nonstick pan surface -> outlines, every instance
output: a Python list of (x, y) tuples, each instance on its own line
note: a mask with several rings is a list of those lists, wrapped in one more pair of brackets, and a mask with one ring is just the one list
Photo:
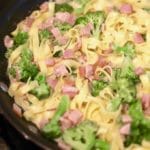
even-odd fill
[[(16, 27), (17, 23), (18, 23), (31, 13), (34, 10), (38, 8), (38, 6), (45, 0), (0, 0), (0, 86), (3, 83), (9, 86), (9, 80), (6, 73), (7, 69), (7, 61), (5, 57), (5, 55), (6, 49), (3, 44), (3, 37), (13, 31)], [(42, 149), (57, 150), (58, 148), (54, 142), (53, 141), (49, 141), (42, 136), (36, 127), (32, 124), (19, 117), (13, 112), (12, 107), (13, 100), (5, 91), (0, 88), (0, 111), (5, 118), (24, 136), (24, 138), (33, 142), (37, 145)]]

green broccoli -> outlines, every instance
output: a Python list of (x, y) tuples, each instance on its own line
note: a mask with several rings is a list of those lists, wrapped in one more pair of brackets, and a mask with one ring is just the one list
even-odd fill
[(93, 80), (91, 86), (91, 92), (92, 96), (96, 96), (95, 97), (99, 95), (99, 92), (105, 88), (108, 84), (108, 83), (102, 80)]
[(14, 43), (15, 47), (19, 47), (17, 46), (22, 45), (26, 43), (28, 39), (28, 33), (26, 32), (18, 32), (16, 36), (14, 38)]
[(55, 27), (56, 27), (63, 33), (71, 29), (73, 27), (69, 24), (67, 23), (63, 23), (57, 22), (55, 23)]
[(79, 17), (76, 21), (76, 25), (86, 25), (88, 23), (92, 23), (94, 27), (93, 32), (92, 30), (92, 34), (95, 38), (99, 39), (100, 31), (100, 27), (102, 23), (103, 23), (105, 19), (105, 15), (104, 12), (100, 11), (95, 11), (97, 12), (89, 12), (83, 16)]
[(40, 74), (38, 74), (35, 78), (36, 81), (37, 79), (39, 86), (29, 92), (34, 95), (39, 99), (43, 99), (48, 97), (51, 93), (51, 88), (47, 85), (46, 81), (46, 77), (44, 75)]
[(8, 68), (8, 74), (12, 76), (14, 79), (16, 76), (16, 70), (14, 66), (10, 66), (12, 67)]
[(47, 98), (50, 94), (50, 89), (48, 85), (46, 84), (40, 84), (39, 86), (29, 92), (37, 97), (37, 98), (41, 100), (42, 99)]
[(13, 48), (8, 48), (5, 54), (5, 57), (8, 59), (11, 55), (14, 50)]
[(135, 102), (131, 104), (129, 109), (129, 113), (132, 118), (131, 129), (130, 133), (126, 138), (125, 142), (125, 146), (128, 146), (133, 143), (140, 144), (144, 140), (150, 141), (150, 134), (147, 133), (150, 133), (150, 119), (144, 117), (144, 115), (142, 111), (142, 108), (140, 100), (136, 100)]
[(30, 77), (32, 81), (36, 75), (37, 75), (39, 71), (38, 67), (34, 64), (33, 65), (32, 58), (33, 60), (32, 52), (28, 49), (24, 49), (21, 54), (21, 59), (18, 65), (19, 67), (20, 73), (21, 79), (20, 77), (21, 81), (26, 82)]
[(55, 12), (67, 12), (72, 13), (73, 11), (74, 10), (72, 6), (66, 3), (61, 3), (63, 4), (55, 4)]
[(39, 73), (35, 78), (35, 80), (37, 80), (39, 84), (43, 84), (46, 83), (46, 76), (42, 74)]
[(53, 117), (49, 123), (45, 125), (43, 129), (42, 130), (43, 134), (48, 138), (56, 138), (60, 136), (61, 134), (61, 129), (59, 125), (59, 120), (62, 115), (69, 109), (70, 105), (70, 101), (68, 97), (67, 96), (63, 96), (57, 109)]
[(46, 29), (39, 31), (39, 38), (41, 42), (43, 39), (45, 40), (50, 38), (51, 34), (47, 29)]
[(83, 16), (82, 16), (78, 18), (77, 19), (75, 24), (78, 25), (84, 25), (84, 26), (88, 24), (89, 22), (88, 18), (85, 16), (87, 15)]
[(113, 99), (111, 104), (112, 110), (116, 110), (122, 102), (123, 103), (132, 103), (136, 98), (136, 84), (139, 80), (138, 76), (135, 75), (131, 61), (131, 59), (127, 58), (125, 58), (125, 60), (123, 64), (121, 69), (119, 69), (119, 68), (114, 71), (113, 79), (110, 85), (110, 86), (115, 93), (116, 91), (116, 97)]
[(110, 85), (112, 89), (116, 92), (116, 96), (112, 101), (111, 106), (112, 108), (110, 109), (115, 110), (120, 106), (121, 103), (130, 103), (134, 101), (136, 96), (136, 89), (134, 81), (133, 83), (132, 80), (129, 80), (125, 78), (119, 78), (117, 79), (112, 81), (112, 83)]
[(62, 136), (62, 140), (73, 148), (73, 149), (78, 150), (90, 150), (94, 147), (96, 139), (96, 132), (98, 128), (98, 127), (94, 122), (87, 120), (85, 121), (84, 121), (75, 127), (65, 130)]
[(133, 57), (135, 54), (135, 47), (133, 43), (129, 42), (127, 42), (123, 47), (117, 46), (115, 48), (116, 52), (122, 53), (126, 56)]
[(26, 43), (28, 39), (28, 35), (27, 32), (18, 32), (16, 36), (14, 36), (13, 41), (14, 39), (14, 44), (12, 48), (8, 48), (5, 54), (5, 57), (8, 59), (13, 51), (15, 51), (13, 50), (17, 48), (17, 47)]
[(137, 83), (139, 81), (139, 77), (135, 74), (133, 65), (132, 64), (132, 59), (129, 57), (125, 57), (122, 67), (120, 74), (120, 77), (123, 78), (127, 78), (128, 80), (132, 80), (133, 83)]
[(110, 146), (108, 142), (98, 139), (97, 139), (95, 143), (95, 145), (94, 150), (110, 150)]

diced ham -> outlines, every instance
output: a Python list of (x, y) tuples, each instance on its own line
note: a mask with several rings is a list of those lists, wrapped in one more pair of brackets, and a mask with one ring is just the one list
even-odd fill
[(50, 77), (50, 78), (47, 79), (47, 82), (49, 86), (53, 89), (55, 89), (56, 85), (57, 85), (58, 81), (57, 79), (54, 79)]
[(68, 42), (68, 37), (64, 36), (60, 36), (57, 40), (59, 44), (64, 45)]
[(76, 18), (75, 16), (67, 12), (59, 12), (57, 13), (56, 14), (56, 20), (57, 20), (63, 23), (67, 23), (71, 25), (74, 25)]
[(144, 73), (144, 69), (142, 67), (139, 67), (135, 68), (135, 74), (139, 76), (143, 74)]
[(108, 62), (104, 56), (100, 56), (97, 62), (96, 61), (96, 65), (102, 68), (108, 64)]
[(58, 145), (58, 147), (62, 150), (71, 150), (72, 149), (68, 144), (64, 143), (65, 142), (60, 139), (57, 139), (56, 141)]
[(42, 29), (47, 29), (53, 27), (54, 19), (52, 18), (50, 18), (48, 19), (39, 25), (39, 29), (44, 30)]
[(91, 31), (93, 30), (93, 24), (92, 23), (88, 23), (86, 26), (81, 28), (80, 31), (81, 36), (87, 36), (87, 37), (91, 35)]
[(76, 87), (68, 85), (64, 85), (62, 88), (62, 93), (67, 95), (71, 98), (72, 98), (77, 95), (79, 91), (78, 90)]
[(66, 77), (65, 82), (66, 85), (75, 86), (75, 80), (67, 78)]
[(40, 9), (43, 13), (44, 12), (48, 11), (48, 2), (47, 1), (43, 3), (40, 5)]
[(28, 32), (30, 29), (35, 19), (32, 17), (27, 17), (23, 22), (23, 30), (24, 32)]
[(85, 67), (79, 67), (79, 73), (81, 77), (84, 77), (85, 75)]
[(38, 128), (41, 129), (49, 122), (49, 119), (45, 119), (41, 118), (43, 119), (38, 123), (40, 124), (37, 124)]
[(65, 50), (65, 51), (63, 55), (64, 58), (66, 59), (70, 59), (74, 57), (74, 51), (70, 49), (69, 49)]
[(142, 99), (142, 105), (144, 110), (150, 109), (150, 94), (143, 94)]
[(120, 133), (123, 135), (129, 135), (130, 133), (130, 129), (131, 125), (132, 124), (128, 123), (124, 125), (120, 128)]
[(61, 117), (60, 120), (61, 128), (63, 132), (65, 130), (72, 127), (73, 125), (71, 121), (67, 118), (63, 117)]
[(22, 117), (22, 111), (20, 107), (14, 103), (13, 106), (13, 111), (20, 117)]
[(133, 39), (134, 43), (139, 44), (143, 43), (144, 41), (144, 39), (140, 33), (136, 32), (134, 35)]
[(55, 59), (51, 58), (49, 60), (48, 58), (45, 62), (48, 67), (54, 66), (55, 64)]
[(85, 64), (87, 61), (87, 59), (85, 55), (82, 55), (78, 58), (77, 59), (81, 64)]
[(128, 123), (132, 122), (132, 118), (128, 115), (123, 115), (122, 118), (122, 122), (124, 123)]
[(76, 125), (81, 121), (83, 116), (81, 112), (80, 111), (76, 109), (77, 110), (71, 110), (67, 112), (61, 117), (60, 121), (61, 127), (63, 131)]
[(61, 33), (59, 29), (57, 28), (52, 28), (51, 31), (53, 35), (56, 39), (59, 39), (57, 38), (61, 36)]
[(61, 44), (63, 44), (63, 45), (67, 43), (68, 39), (67, 37), (63, 36), (62, 35), (59, 29), (57, 28), (52, 28), (51, 31), (56, 40)]
[(4, 37), (4, 44), (6, 48), (12, 48), (14, 43), (13, 39), (11, 37), (7, 35)]
[(79, 72), (81, 77), (84, 77), (90, 80), (93, 78), (94, 72), (94, 66), (89, 64), (83, 67), (79, 67)]
[(133, 9), (131, 4), (125, 3), (123, 4), (122, 4), (120, 8), (120, 12), (124, 14), (129, 14), (133, 13)]
[(54, 72), (57, 77), (64, 76), (66, 76), (68, 73), (68, 71), (65, 65), (58, 65), (60, 66), (56, 66), (54, 69)]
[(83, 115), (82, 114), (79, 110), (74, 110), (70, 111), (70, 112), (68, 116), (68, 119), (75, 125), (79, 123), (81, 120)]
[(87, 78), (91, 78), (89, 77), (93, 76), (94, 72), (94, 68), (93, 65), (86, 65), (85, 70), (85, 77)]

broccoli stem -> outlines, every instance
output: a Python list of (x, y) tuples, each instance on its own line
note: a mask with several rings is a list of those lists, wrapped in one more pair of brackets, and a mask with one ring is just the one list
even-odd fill
[(63, 96), (59, 105), (53, 117), (49, 123), (45, 125), (43, 129), (42, 130), (43, 134), (48, 138), (56, 138), (61, 135), (61, 129), (59, 125), (59, 120), (62, 115), (69, 109), (70, 105), (70, 101), (68, 97), (67, 96)]

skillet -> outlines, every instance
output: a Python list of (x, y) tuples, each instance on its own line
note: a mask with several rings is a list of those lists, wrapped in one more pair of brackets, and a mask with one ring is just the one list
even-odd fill
[(5, 85), (9, 86), (9, 80), (7, 74), (7, 61), (5, 57), (6, 48), (5, 48), (3, 44), (3, 37), (13, 31), (16, 27), (17, 24), (27, 16), (34, 10), (38, 8), (38, 6), (45, 0), (3, 0), (5, 1), (0, 0), (0, 111), (2, 114), (13, 126), (15, 128), (23, 135), (25, 139), (32, 141), (34, 143), (42, 149), (51, 150), (57, 150), (58, 148), (54, 142), (53, 141), (49, 141), (42, 136), (36, 127), (32, 124), (26, 121), (22, 118), (20, 118), (13, 112), (12, 108), (13, 100), (5, 91), (5, 89), (3, 89), (3, 85)]

